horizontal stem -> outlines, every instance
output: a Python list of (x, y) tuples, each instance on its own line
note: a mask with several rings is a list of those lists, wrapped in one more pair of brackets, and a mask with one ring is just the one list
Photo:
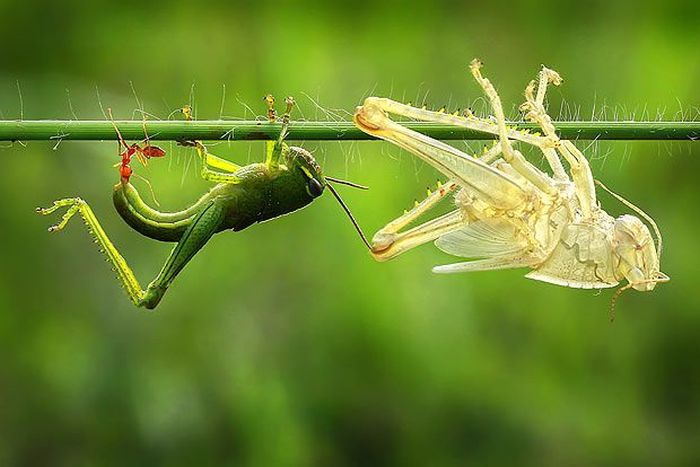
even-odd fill
[[(653, 122), (567, 121), (554, 123), (561, 138), (576, 140), (695, 140), (700, 138), (700, 122), (675, 122), (665, 121)], [(199, 120), (195, 121), (147, 121), (146, 125), (150, 140), (245, 140), (249, 141), (275, 139), (280, 131), (280, 123), (248, 121)], [(0, 120), (0, 141), (61, 140), (116, 140), (116, 134), (111, 122), (100, 120), (89, 121), (71, 120), (30, 120), (16, 121)], [(293, 121), (290, 126), (288, 140), (336, 140), (341, 141), (374, 139), (355, 127), (352, 122), (327, 122)], [(493, 139), (495, 136), (455, 126), (421, 122), (401, 122), (407, 127), (437, 139), (446, 140), (466, 140)], [(126, 140), (144, 140), (143, 121), (116, 121), (118, 127)], [(522, 129), (538, 132), (538, 126), (528, 123), (511, 123)]]

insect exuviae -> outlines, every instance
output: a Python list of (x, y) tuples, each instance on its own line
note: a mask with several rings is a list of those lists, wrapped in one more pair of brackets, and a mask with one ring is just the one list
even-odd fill
[[(617, 195), (610, 193), (650, 224), (656, 236), (656, 243), (646, 225), (635, 215), (623, 215), (615, 219), (601, 208), (595, 193), (595, 183), (586, 156), (570, 141), (560, 139), (544, 106), (547, 85), (559, 85), (562, 80), (558, 73), (545, 67), (540, 71), (538, 80), (530, 82), (525, 91), (525, 101), (521, 107), (526, 119), (539, 125), (543, 134), (507, 127), (500, 99), (491, 82), (481, 74), (482, 63), (475, 59), (470, 66), (471, 73), (490, 101), (495, 121), (476, 117), (469, 110), (463, 115), (435, 112), (409, 106), (386, 98), (370, 97), (355, 111), (354, 123), (366, 133), (393, 143), (411, 152), (439, 170), (448, 179), (422, 201), (377, 232), (372, 241), (372, 253), (377, 260), (384, 261), (431, 240), (444, 252), (472, 260), (432, 268), (437, 274), (527, 267), (532, 269), (525, 277), (568, 287), (591, 289), (614, 287), (625, 278), (628, 282), (615, 296), (630, 287), (643, 292), (652, 290), (657, 283), (670, 280), (660, 270), (659, 263), (662, 247), (661, 235), (654, 221), (638, 208)], [(407, 128), (389, 118), (389, 113), (417, 120), (455, 125), (498, 136), (498, 140), (480, 156), (469, 155), (449, 145)], [(455, 210), (410, 228), (411, 224), (450, 194), (454, 194)], [(541, 150), (551, 170), (549, 174), (528, 162), (514, 143), (531, 145)], [(569, 172), (565, 170), (562, 159), (568, 164)]]
[[(80, 213), (100, 249), (111, 263), (118, 277), (134, 304), (151, 309), (156, 307), (175, 278), (200, 249), (205, 245), (214, 234), (226, 230), (240, 231), (255, 223), (275, 218), (302, 208), (320, 196), (327, 187), (341, 204), (369, 248), (368, 243), (346, 206), (329, 182), (338, 183), (361, 188), (365, 187), (323, 175), (322, 170), (310, 153), (303, 148), (290, 146), (284, 142), (289, 124), (289, 115), (294, 103), (293, 99), (286, 98), (287, 109), (282, 119), (282, 127), (278, 140), (268, 142), (265, 162), (241, 166), (215, 156), (199, 141), (184, 141), (180, 143), (195, 148), (202, 161), (201, 177), (216, 184), (189, 208), (175, 212), (161, 212), (147, 205), (129, 179), (133, 173), (129, 164), (133, 155), (137, 155), (142, 162), (151, 157), (163, 157), (164, 151), (147, 143), (143, 148), (140, 144), (128, 145), (123, 139), (115, 123), (114, 127), (121, 145), (125, 151), (121, 152), (120, 179), (113, 189), (113, 200), (116, 210), (126, 223), (142, 235), (157, 240), (176, 243), (160, 272), (144, 291), (129, 266), (107, 236), (88, 204), (80, 198), (68, 198), (55, 201), (51, 207), (36, 210), (45, 216), (63, 207), (68, 208), (59, 223), (49, 228), (51, 232), (62, 230), (73, 215)], [(269, 120), (276, 120), (273, 96), (266, 96)], [(187, 108), (182, 111), (189, 121), (192, 115)]]

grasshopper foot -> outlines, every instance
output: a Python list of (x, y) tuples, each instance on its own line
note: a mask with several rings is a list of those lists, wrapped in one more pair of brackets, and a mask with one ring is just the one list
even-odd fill
[(60, 222), (47, 228), (49, 232), (54, 232), (62, 230), (73, 215), (80, 211), (81, 207), (83, 210), (87, 205), (81, 198), (67, 198), (56, 201), (50, 207), (46, 208), (37, 207), (35, 210), (38, 214), (44, 215), (48, 215), (54, 212), (61, 207), (68, 207)]

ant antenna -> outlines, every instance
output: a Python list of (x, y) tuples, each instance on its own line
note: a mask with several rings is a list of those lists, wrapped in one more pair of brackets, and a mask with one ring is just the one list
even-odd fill
[(126, 143), (122, 136), (122, 135), (117, 126), (114, 120), (112, 113), (111, 107), (107, 107), (107, 114), (108, 112), (109, 119), (117, 134), (120, 145), (123, 145), (126, 150), (130, 149), (130, 148)]
[(372, 252), (372, 248), (361, 228), (357, 222), (349, 209), (333, 186), (327, 183), (326, 185), (333, 195), (335, 197), (350, 219), (361, 238), (363, 242), (367, 247)]
[(662, 239), (660, 231), (657, 225), (653, 219), (642, 210), (621, 196), (615, 193), (604, 185), (603, 183), (596, 179), (594, 182), (615, 198), (622, 203), (640, 215), (652, 226), (658, 241), (657, 248), (657, 255), (659, 259), (661, 258), (662, 246)]
[(133, 175), (141, 180), (147, 185), (154, 203), (157, 207), (160, 207), (160, 203), (159, 203), (152, 185), (148, 179), (138, 174), (133, 174)]

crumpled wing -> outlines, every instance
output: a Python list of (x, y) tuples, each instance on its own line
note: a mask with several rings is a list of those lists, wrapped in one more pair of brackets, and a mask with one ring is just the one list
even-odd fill
[(435, 245), (441, 250), (452, 255), (469, 258), (487, 258), (512, 256), (524, 251), (527, 247), (527, 241), (510, 222), (499, 219), (489, 219), (477, 221), (459, 229), (442, 236), (435, 241)]
[(605, 232), (592, 225), (572, 224), (565, 228), (557, 245), (548, 258), (538, 267), (526, 275), (527, 278), (574, 288), (591, 289), (610, 288), (616, 286), (619, 282), (614, 273), (613, 264), (613, 258), (609, 240)]

